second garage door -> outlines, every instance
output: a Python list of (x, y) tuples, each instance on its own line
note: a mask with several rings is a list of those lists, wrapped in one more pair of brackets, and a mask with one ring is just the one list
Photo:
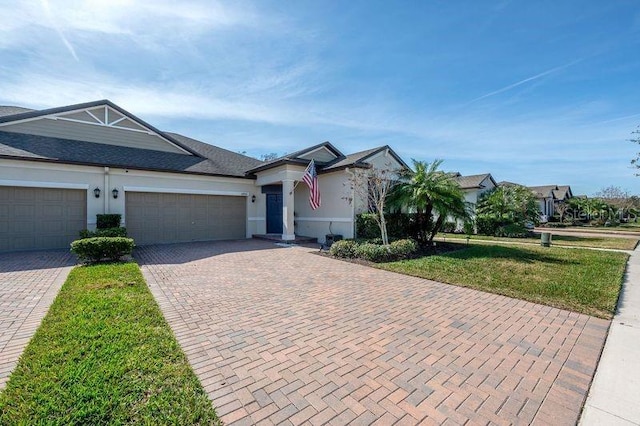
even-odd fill
[(135, 241), (137, 245), (163, 243), (217, 240), (230, 239), (241, 239), (246, 237), (246, 197), (234, 196), (133, 192), (126, 192), (126, 209), (125, 214), (128, 233)]

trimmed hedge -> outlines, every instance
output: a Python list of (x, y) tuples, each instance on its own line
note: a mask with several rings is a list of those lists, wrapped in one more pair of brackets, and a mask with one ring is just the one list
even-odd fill
[(116, 227), (112, 228), (98, 229), (95, 231), (91, 231), (86, 229), (79, 231), (80, 239), (96, 237), (127, 237), (127, 231), (125, 227)]
[(404, 259), (409, 257), (414, 254), (418, 251), (418, 244), (414, 240), (406, 239), (394, 241), (390, 244), (391, 254), (397, 259)]
[(356, 250), (358, 245), (355, 241), (351, 240), (341, 240), (333, 243), (331, 246), (329, 251), (332, 256), (343, 258), (352, 258), (356, 257)]
[(96, 225), (97, 229), (101, 229), (114, 228), (120, 227), (121, 221), (121, 214), (97, 214), (97, 218)]
[(93, 237), (84, 239), (76, 240), (71, 243), (71, 252), (77, 255), (80, 260), (84, 262), (93, 263), (106, 259), (112, 261), (120, 260), (122, 256), (131, 254), (134, 247), (134, 240), (130, 238), (120, 237)]
[(377, 244), (372, 242), (366, 242), (359, 244), (353, 240), (344, 240), (334, 243), (331, 247), (330, 254), (339, 258), (358, 258), (372, 262), (381, 262), (392, 261), (409, 258), (418, 251), (418, 245), (415, 241), (407, 239), (398, 240), (388, 245)]

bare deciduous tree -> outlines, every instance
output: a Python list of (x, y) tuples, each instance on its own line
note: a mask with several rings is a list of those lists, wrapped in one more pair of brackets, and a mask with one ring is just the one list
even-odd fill
[(349, 176), (348, 183), (344, 183), (350, 191), (351, 195), (345, 198), (351, 203), (355, 203), (356, 199), (367, 203), (366, 207), (370, 213), (374, 214), (375, 220), (380, 230), (382, 242), (385, 246), (389, 244), (385, 216), (385, 211), (387, 198), (391, 190), (396, 184), (398, 174), (398, 170), (393, 168), (390, 163), (383, 168), (360, 168), (348, 169)]

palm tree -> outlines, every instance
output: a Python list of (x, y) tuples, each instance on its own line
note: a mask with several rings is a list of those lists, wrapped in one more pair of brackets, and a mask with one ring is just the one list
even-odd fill
[(437, 160), (431, 163), (413, 160), (414, 171), (406, 171), (401, 177), (400, 181), (394, 188), (389, 199), (390, 205), (400, 208), (407, 208), (411, 211), (416, 213), (417, 239), (421, 244), (431, 244), (435, 236), (443, 226), (447, 218), (468, 220), (470, 216), (470, 204), (465, 202), (464, 195), (460, 187), (451, 174), (438, 170), (443, 160)]
[(536, 198), (530, 189), (519, 185), (513, 186), (501, 186), (494, 189), (483, 194), (478, 202), (477, 211), (479, 219), (488, 219), (496, 225), (496, 229), (508, 225), (519, 225), (524, 229), (528, 221), (536, 225), (539, 221), (540, 214)]

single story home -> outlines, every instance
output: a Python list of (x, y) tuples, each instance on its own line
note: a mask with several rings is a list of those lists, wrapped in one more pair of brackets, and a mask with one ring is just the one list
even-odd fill
[[(555, 213), (555, 208), (559, 203), (568, 201), (573, 195), (569, 185), (543, 185), (541, 186), (528, 186), (527, 188), (533, 192), (538, 201), (541, 222), (547, 222)], [(498, 184), (500, 186), (508, 186), (519, 185), (511, 182), (503, 181)]]
[[(122, 223), (138, 245), (209, 240), (250, 238), (255, 234), (279, 234), (283, 240), (293, 240), (297, 234), (324, 240), (326, 234), (342, 234), (345, 238), (354, 237), (355, 215), (367, 209), (366, 201), (355, 199), (349, 192), (349, 176), (358, 168), (405, 168), (407, 164), (387, 145), (348, 155), (344, 154), (327, 141), (272, 161), (264, 162), (178, 134), (161, 131), (108, 100), (92, 102), (41, 110), (33, 110), (17, 107), (0, 107), (0, 251), (58, 248), (67, 247), (83, 228), (95, 229), (97, 214), (114, 213), (122, 215)], [(322, 203), (315, 211), (309, 205), (309, 190), (305, 184), (298, 185), (311, 159), (316, 163)]]
[(465, 201), (474, 205), (476, 205), (481, 195), (486, 192), (491, 190), (498, 185), (490, 173), (479, 174), (475, 175), (463, 176), (459, 173), (454, 173), (454, 179), (459, 185), (465, 196)]

